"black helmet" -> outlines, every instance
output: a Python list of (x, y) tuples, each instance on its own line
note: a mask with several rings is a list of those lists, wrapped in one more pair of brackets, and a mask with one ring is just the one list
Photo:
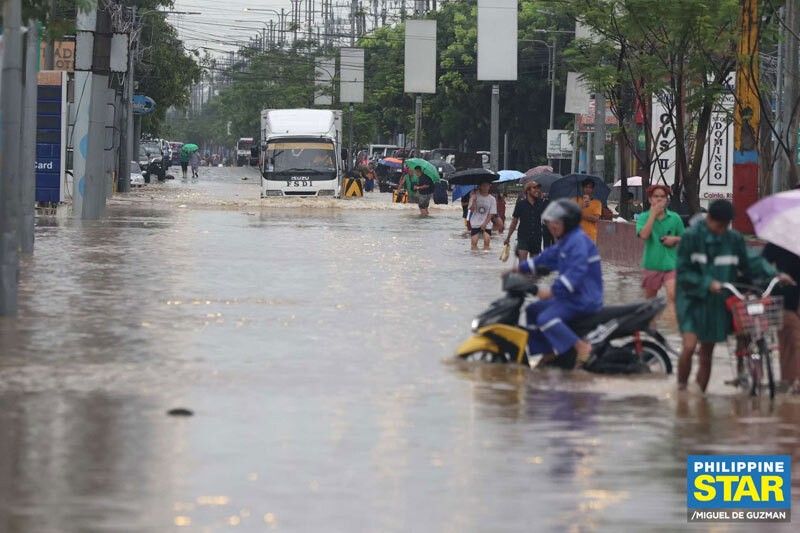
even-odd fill
[(565, 233), (569, 232), (577, 227), (580, 223), (582, 216), (581, 210), (575, 202), (565, 199), (558, 199), (549, 204), (542, 214), (541, 218), (543, 222), (552, 221), (561, 221), (564, 223)]

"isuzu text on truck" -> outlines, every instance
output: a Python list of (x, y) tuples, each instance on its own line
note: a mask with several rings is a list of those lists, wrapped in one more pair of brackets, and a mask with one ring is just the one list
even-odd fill
[(338, 196), (340, 192), (342, 162), (340, 149), (341, 139), (341, 111), (306, 109), (285, 109), (281, 110), (262, 110), (261, 115), (261, 134), (262, 162), (261, 197), (278, 196)]

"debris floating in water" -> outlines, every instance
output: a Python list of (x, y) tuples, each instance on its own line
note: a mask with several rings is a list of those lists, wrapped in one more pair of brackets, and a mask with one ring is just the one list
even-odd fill
[(174, 408), (167, 411), (168, 416), (185, 416), (183, 417), (193, 416), (193, 411), (185, 408)]

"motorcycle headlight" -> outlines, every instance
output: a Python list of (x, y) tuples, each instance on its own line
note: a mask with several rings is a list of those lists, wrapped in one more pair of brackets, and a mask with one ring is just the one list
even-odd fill
[(477, 332), (477, 331), (480, 327), (480, 320), (477, 318), (476, 318), (472, 320), (471, 325), (471, 329), (473, 332)]

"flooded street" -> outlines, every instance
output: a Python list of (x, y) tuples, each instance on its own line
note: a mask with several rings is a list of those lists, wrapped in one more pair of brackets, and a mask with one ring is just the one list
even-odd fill
[[(40, 219), (36, 234), (36, 254), (23, 265), (19, 319), (0, 318), (0, 532), (191, 531), (669, 531), (686, 529), (686, 453), (786, 453), (794, 455), (793, 499), (800, 502), (800, 399), (780, 397), (774, 407), (736, 395), (722, 383), (732, 375), (724, 348), (719, 348), (709, 395), (676, 397), (674, 378), (611, 377), (452, 363), (449, 355), (469, 333), (470, 319), (500, 293), (499, 240), (490, 254), (469, 252), (458, 205), (432, 210), (432, 218), (419, 220), (415, 206), (393, 206), (387, 193), (354, 200), (260, 200), (257, 173), (248, 170), (202, 168), (199, 183), (175, 181), (145, 188), (111, 202), (106, 221), (80, 224), (66, 218)], [(638, 270), (605, 265), (607, 302), (627, 302), (639, 297)], [(713, 524), (714, 531), (753, 531), (752, 525)], [(193, 417), (169, 417), (165, 412), (178, 407), (193, 410)], [(674, 319), (661, 322), (674, 335)], [(792, 530), (786, 524), (760, 530)]]

